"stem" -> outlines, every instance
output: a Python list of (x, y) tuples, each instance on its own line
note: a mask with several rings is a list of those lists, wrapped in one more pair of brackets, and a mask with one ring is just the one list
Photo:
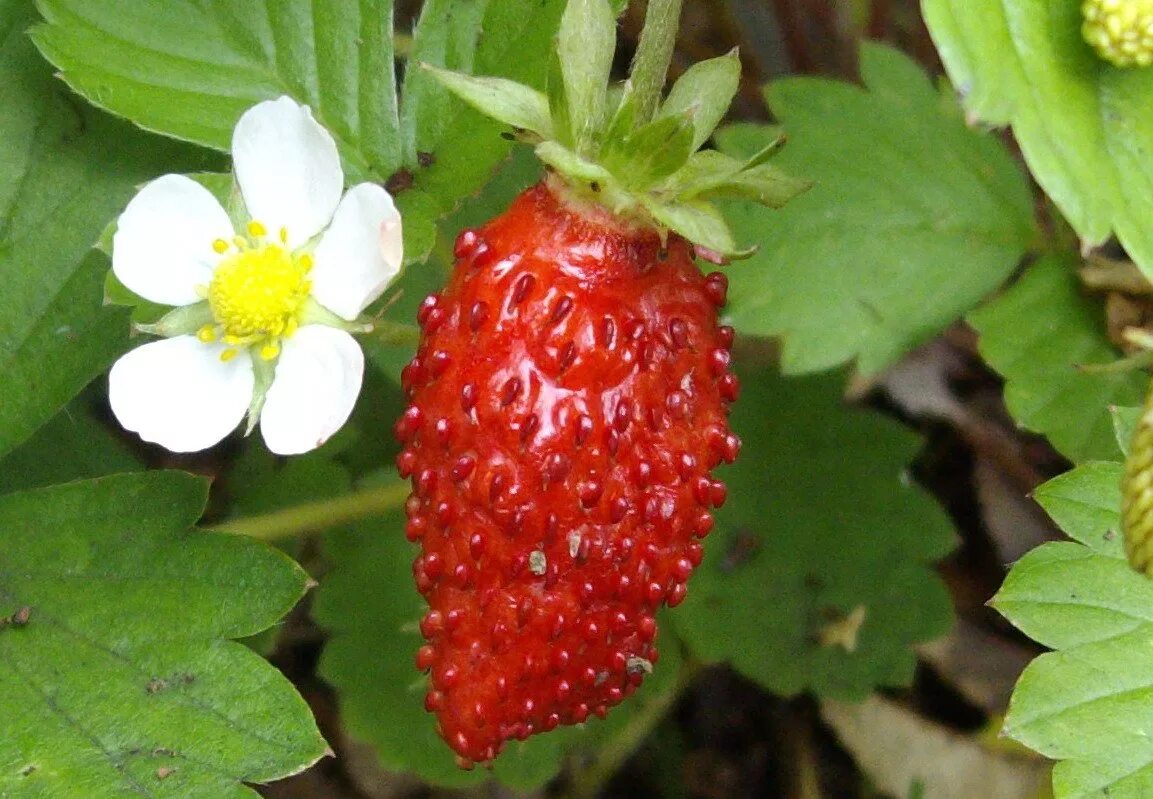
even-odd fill
[(211, 531), (235, 534), (263, 540), (275, 540), (336, 527), (368, 517), (379, 515), (401, 506), (409, 495), (408, 483), (391, 483), (387, 485), (351, 493), (330, 499), (307, 503), (262, 515), (230, 520), (205, 528)]
[(631, 78), (637, 110), (636, 123), (638, 127), (650, 121), (655, 113), (662, 91), (674, 48), (682, 4), (682, 0), (649, 0), (644, 23), (631, 71)]
[(373, 329), (368, 335), (387, 346), (415, 347), (419, 342), (421, 332), (419, 328), (413, 325), (385, 320), (374, 320)]
[(595, 799), (601, 792), (604, 786), (648, 736), (700, 670), (700, 664), (686, 655), (674, 684), (669, 690), (655, 696), (634, 714), (630, 722), (615, 735), (603, 742), (591, 763), (574, 776), (567, 792), (568, 799)]

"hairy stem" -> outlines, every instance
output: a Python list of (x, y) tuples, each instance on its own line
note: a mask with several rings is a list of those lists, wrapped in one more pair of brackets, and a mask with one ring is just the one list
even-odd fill
[(631, 72), (631, 77), (637, 109), (636, 121), (638, 126), (650, 121), (655, 113), (665, 81), (675, 44), (682, 4), (682, 0), (649, 0), (644, 23)]
[(408, 483), (391, 483), (386, 485), (347, 494), (329, 499), (307, 503), (262, 515), (230, 520), (205, 528), (213, 531), (230, 533), (265, 540), (275, 540), (328, 529), (387, 512), (401, 506), (409, 495)]

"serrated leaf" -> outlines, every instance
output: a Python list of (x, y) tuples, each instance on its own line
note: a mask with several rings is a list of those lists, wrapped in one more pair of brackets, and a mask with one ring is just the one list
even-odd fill
[(726, 113), (738, 89), (741, 69), (739, 57), (734, 49), (725, 55), (696, 63), (686, 70), (674, 84), (657, 116), (681, 116), (687, 113), (693, 122), (694, 133), (689, 152), (695, 152), (709, 138)]
[(101, 309), (102, 282), (109, 263), (102, 254), (90, 251), (106, 224), (128, 200), (135, 184), (152, 176), (168, 165), (187, 168), (207, 163), (187, 149), (147, 135), (69, 101), (23, 33), (34, 16), (27, 3), (7, 3), (0, 11), (0, 107), (7, 109), (0, 120), (0, 272), (5, 288), (0, 294), (0, 374), (4, 374), (4, 401), (0, 403), (0, 456), (25, 439), (110, 363), (125, 347), (128, 330), (127, 315)]
[[(423, 15), (415, 35), (420, 39), (439, 36), (437, 26), (450, 26), (458, 43), (455, 50), (446, 51), (443, 63), (418, 40), (416, 49), (424, 61), (451, 69), (470, 71), (475, 74), (510, 79), (538, 90), (544, 87), (543, 77), (550, 55), (555, 52), (554, 40), (565, 0), (485, 0), (482, 25), (464, 30), (466, 22), (475, 19), (478, 4), (473, 0), (452, 0), (435, 4), (442, 14), (435, 18), (436, 26)], [(435, 213), (427, 224), (452, 210), (460, 200), (476, 193), (491, 177), (495, 168), (508, 154), (511, 143), (502, 137), (503, 126), (453, 97), (444, 88), (429, 79), (430, 86), (424, 86), (415, 111), (410, 111), (411, 94), (404, 98), (404, 115), (415, 114), (416, 149), (433, 154), (431, 165), (413, 164), (414, 190), (400, 194), (398, 202), (403, 203), (406, 195), (417, 191), (431, 199)], [(405, 216), (405, 230), (407, 235), (411, 217)], [(467, 40), (475, 49), (471, 52), (463, 45)], [(422, 222), (428, 212), (422, 207)], [(406, 77), (406, 89), (412, 89)]]
[[(829, 698), (864, 698), (877, 686), (909, 683), (916, 663), (910, 645), (944, 633), (949, 623), (949, 597), (931, 565), (954, 545), (949, 524), (938, 506), (910, 482), (905, 471), (917, 448), (917, 438), (879, 415), (843, 408), (840, 375), (786, 379), (764, 373), (745, 376), (743, 397), (733, 410), (732, 425), (746, 442), (739, 461), (722, 475), (729, 488), (729, 501), (717, 514), (718, 528), (709, 538), (705, 561), (691, 580), (686, 603), (671, 615), (677, 629), (699, 658), (726, 661), (773, 692), (792, 695), (808, 689)], [(821, 645), (821, 633), (857, 615), (855, 651), (840, 645)]]
[(1153, 582), (1134, 572), (1123, 558), (1103, 554), (1079, 543), (1055, 542), (1042, 545), (1028, 553), (1016, 564), (991, 604), (1023, 632), (1044, 646), (1054, 649), (1065, 649), (1122, 635), (1144, 625), (1153, 623)]
[(26, 610), (26, 624), (0, 624), (0, 710), (7, 722), (0, 740), (0, 795), (89, 799), (137, 795), (185, 799), (257, 796), (243, 783), (268, 781), (299, 771), (322, 756), (326, 749), (304, 702), (274, 668), (241, 645), (226, 639), (255, 633), (279, 619), (303, 594), (307, 576), (285, 556), (250, 540), (189, 530), (205, 505), (206, 482), (179, 472), (157, 472), (104, 478), (0, 497), (0, 617)]
[(1119, 558), (1124, 558), (1120, 529), (1121, 484), (1124, 469), (1122, 464), (1108, 461), (1087, 463), (1048, 481), (1035, 490), (1034, 495), (1037, 501), (1064, 532), (1074, 539), (1103, 554)]
[[(728, 212), (737, 240), (761, 243), (757, 256), (728, 270), (733, 289), (727, 313), (740, 330), (783, 337), (782, 365), (787, 373), (816, 371), (854, 359), (860, 372), (875, 373), (941, 330), (995, 289), (1014, 269), (1034, 234), (1030, 189), (1016, 164), (996, 138), (968, 129), (956, 114), (943, 113), (940, 97), (926, 76), (905, 56), (878, 45), (864, 45), (860, 54), (866, 89), (824, 79), (790, 78), (769, 85), (768, 102), (791, 138), (774, 163), (787, 172), (813, 180), (814, 187), (779, 211), (739, 205)], [(717, 136), (724, 151), (748, 158), (775, 140), (778, 130), (741, 125)]]
[[(472, 72), (478, 41), (485, 28), (484, 18), (491, 0), (474, 0), (468, 3), (457, 0), (428, 0), (421, 4), (419, 17), (412, 33), (412, 45), (405, 57), (408, 65), (430, 64), (453, 71)], [(400, 129), (405, 164), (419, 164), (418, 150), (432, 151), (451, 123), (456, 104), (441, 84), (427, 70), (405, 67), (401, 94)]]
[(1058, 450), (1074, 461), (1114, 457), (1117, 451), (1109, 411), (1110, 404), (1130, 405), (1139, 402), (1147, 379), (1138, 372), (1086, 373), (1078, 366), (1109, 363), (1120, 356), (1107, 339), (1101, 305), (1081, 293), (1073, 262), (1062, 257), (1045, 257), (1034, 263), (1017, 283), (999, 297), (967, 317), (980, 336), (979, 349), (988, 363), (1006, 378), (1005, 401), (1016, 422), (1047, 437)]
[(352, 181), (387, 178), (401, 163), (392, 50), (392, 0), (319, 3), (295, 0), (271, 3), (230, 0), (206, 4), (181, 0), (161, 4), (146, 0), (37, 0), (47, 23), (34, 27), (33, 38), (67, 83), (89, 100), (148, 129), (222, 150), (228, 150), (233, 126), (244, 111), (258, 102), (286, 94), (305, 104), (336, 139)]
[(1053, 771), (1053, 794), (1058, 799), (1081, 799), (1085, 797), (1144, 797), (1153, 792), (1153, 715), (1149, 709), (1149, 698), (1153, 693), (1153, 625), (1145, 624), (1124, 635), (1040, 656), (1022, 674), (1012, 699), (1003, 732), (1052, 759), (1059, 760)]
[(1037, 0), (926, 0), (923, 5), (926, 20), (953, 83), (960, 88), (967, 110), (976, 118), (994, 125), (1009, 124), (1034, 177), (1086, 243), (1101, 244), (1113, 231), (1147, 276), (1153, 274), (1153, 236), (1147, 221), (1153, 213), (1153, 166), (1146, 154), (1153, 149), (1153, 73), (1145, 69), (1118, 69), (1100, 60), (1081, 37), (1081, 3), (1048, 3)]
[(556, 45), (560, 68), (564, 84), (564, 96), (577, 152), (586, 155), (602, 123), (607, 86), (611, 70), (616, 38), (615, 16), (607, 0), (569, 0), (562, 16)]
[(478, 110), (507, 125), (534, 133), (543, 138), (552, 138), (552, 133), (547, 97), (539, 91), (510, 80), (498, 78), (477, 77), (435, 68), (429, 65), (422, 65), (425, 69), (457, 96)]
[[(333, 565), (318, 592), (313, 611), (319, 623), (332, 633), (319, 665), (322, 676), (338, 690), (343, 721), (353, 736), (373, 745), (386, 769), (414, 772), (428, 782), (443, 785), (466, 785), (486, 781), (491, 775), (481, 768), (467, 773), (456, 766), (452, 752), (434, 731), (435, 718), (423, 709), (427, 680), (413, 665), (414, 654), (423, 641), (417, 624), (427, 607), (412, 585), (410, 563), (418, 549), (403, 537), (404, 515), (399, 511), (327, 536), (324, 549)], [(520, 743), (512, 741), (496, 761), (494, 774), (501, 784), (523, 790), (539, 788), (555, 776), (565, 757), (575, 751), (605, 744), (620, 746), (618, 736), (630, 741), (626, 731), (630, 720), (651, 702), (668, 703), (677, 689), (680, 665), (674, 641), (667, 643), (655, 671), (633, 697), (612, 711), (606, 721), (593, 720), (580, 727), (565, 727)]]
[(1106, 555), (1076, 543), (1049, 543), (1028, 554), (1013, 569), (993, 604), (1023, 631), (1059, 651), (1040, 656), (1024, 671), (1013, 694), (1004, 732), (1050, 758), (1060, 760), (1053, 773), (1054, 795), (1059, 798), (1096, 796), (1144, 796), (1153, 786), (1153, 751), (1148, 736), (1153, 730), (1153, 716), (1147, 699), (1153, 692), (1153, 668), (1149, 654), (1153, 644), (1153, 582), (1133, 571), (1119, 554)]
[(1129, 407), (1125, 406), (1113, 406), (1109, 408), (1112, 419), (1115, 437), (1118, 447), (1124, 456), (1128, 456), (1133, 436), (1143, 412), (1143, 408), (1138, 406)]

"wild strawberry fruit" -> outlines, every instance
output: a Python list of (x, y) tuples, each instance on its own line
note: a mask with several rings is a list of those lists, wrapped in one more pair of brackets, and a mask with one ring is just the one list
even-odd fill
[(806, 186), (764, 164), (775, 147), (742, 161), (713, 152), (692, 153), (711, 133), (735, 91), (739, 69), (734, 54), (695, 66), (658, 109), (659, 80), (643, 80), (654, 98), (626, 86), (616, 110), (606, 108), (614, 22), (606, 0), (571, 0), (562, 20), (552, 99), (512, 82), (433, 71), (456, 95), (512, 125), (550, 167), (549, 177), (519, 196), (505, 214), (457, 238), (455, 270), (444, 290), (425, 299), (417, 316), (423, 335), (415, 357), (401, 375), (410, 403), (395, 429), (403, 447), (397, 463), (401, 474), (413, 480), (406, 534), (422, 548), (412, 567), (417, 587), (429, 603), (416, 664), (430, 675), (426, 703), (462, 766), (491, 761), (507, 741), (602, 715), (633, 692), (658, 662), (656, 611), (680, 603), (726, 490), (711, 470), (736, 458), (741, 442), (727, 425), (728, 404), (738, 397), (738, 381), (730, 369), (733, 329), (717, 324), (728, 286), (723, 273), (701, 274), (693, 254), (717, 258), (736, 253), (730, 234), (708, 199), (725, 193), (777, 205)]

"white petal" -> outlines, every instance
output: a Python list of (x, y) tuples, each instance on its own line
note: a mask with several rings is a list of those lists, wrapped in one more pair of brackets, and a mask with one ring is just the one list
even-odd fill
[(216, 239), (229, 240), (235, 235), (228, 215), (208, 189), (185, 176), (172, 174), (163, 176), (146, 185), (130, 202), (117, 221), (117, 229), (113, 239), (113, 272), (126, 287), (148, 300), (167, 305), (187, 305), (202, 299), (196, 292), (196, 285), (208, 285), (213, 269), (220, 257), (212, 248)]
[(329, 133), (315, 121), (309, 108), (298, 104), (288, 96), (260, 103), (243, 114), (235, 127), (232, 144), (235, 174), (251, 218), (260, 222), (274, 235), (283, 227), (288, 231), (290, 247), (299, 246), (320, 231), (330, 220), (339, 200), (343, 186), (343, 174), (335, 142)]
[(364, 308), (379, 296), (399, 272), (402, 259), (402, 232), (400, 215), (387, 191), (376, 184), (364, 183), (351, 188), (345, 195), (337, 208), (330, 226), (325, 232), (314, 252), (314, 265), (310, 275), (316, 300), (333, 312), (348, 320), (355, 319)]
[(306, 325), (284, 340), (273, 383), (267, 394), (260, 420), (261, 431), (270, 450), (281, 455), (299, 454), (320, 447), (347, 421), (360, 390), (363, 376), (364, 358), (360, 347), (348, 333), (321, 325)]
[(254, 379), (250, 356), (244, 350), (227, 363), (219, 360), (224, 345), (203, 343), (193, 336), (180, 336), (143, 345), (127, 353), (114, 364), (109, 375), (109, 397), (112, 410), (122, 426), (139, 434), (144, 440), (156, 443), (174, 452), (193, 452), (212, 446), (234, 430), (245, 415), (252, 398)]

